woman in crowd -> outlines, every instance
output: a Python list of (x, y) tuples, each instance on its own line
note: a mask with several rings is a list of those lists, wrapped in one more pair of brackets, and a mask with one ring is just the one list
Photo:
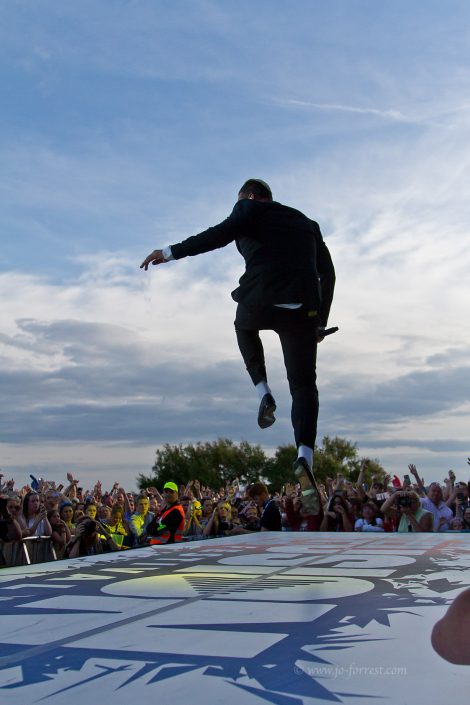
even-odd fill
[(83, 505), (79, 505), (74, 508), (73, 515), (72, 523), (73, 525), (77, 525), (80, 519), (84, 516), (85, 516)]
[(203, 533), (203, 527), (200, 521), (202, 514), (201, 504), (199, 500), (193, 499), (190, 496), (186, 495), (181, 498), (181, 505), (185, 512), (185, 519), (184, 536), (192, 539), (201, 538)]
[(354, 523), (354, 519), (349, 504), (342, 493), (335, 493), (329, 503), (320, 527), (320, 531), (334, 531), (336, 532), (353, 531)]
[(91, 519), (96, 519), (97, 515), (97, 506), (94, 502), (90, 502), (86, 504), (85, 509), (85, 516), (86, 516)]
[(384, 530), (383, 522), (381, 518), (377, 516), (378, 512), (378, 508), (374, 502), (368, 501), (362, 506), (362, 517), (355, 522), (354, 531), (383, 532)]
[(391, 516), (398, 520), (398, 532), (433, 532), (433, 514), (421, 507), (419, 495), (413, 491), (399, 491), (387, 498), (381, 508), (381, 512), (387, 517)]
[(28, 492), (25, 496), (23, 502), (23, 516), (27, 531), (26, 536), (51, 536), (52, 529), (47, 518), (47, 513), (45, 508), (41, 503), (39, 494), (35, 492)]
[(19, 496), (15, 495), (7, 498), (6, 503), (6, 508), (8, 512), (14, 520), (16, 520), (22, 529), (26, 529), (24, 518), (22, 512), (22, 502)]
[(107, 523), (110, 533), (123, 539), (114, 537), (117, 544), (120, 545), (131, 546), (132, 542), (130, 535), (129, 526), (124, 517), (124, 508), (116, 503), (112, 508), (111, 513), (111, 517)]
[(104, 524), (109, 524), (109, 523), (111, 516), (111, 511), (110, 507), (104, 504), (103, 504), (98, 507), (97, 512), (97, 516), (96, 518), (101, 522), (106, 523)]
[(221, 501), (217, 505), (213, 512), (209, 521), (203, 531), (203, 536), (207, 537), (226, 536), (234, 527), (231, 521), (231, 505), (225, 501)]
[(208, 496), (204, 496), (201, 502), (201, 515), (199, 519), (199, 523), (200, 523), (203, 530), (206, 527), (212, 516), (214, 508), (214, 504), (212, 498)]
[(69, 529), (65, 523), (60, 517), (60, 513), (57, 509), (53, 509), (48, 512), (47, 516), (52, 530), (51, 538), (52, 538), (54, 548), (58, 559), (63, 557), (67, 543), (71, 540), (71, 534)]
[(74, 514), (74, 509), (72, 503), (68, 501), (65, 501), (61, 503), (59, 511), (60, 517), (64, 522), (70, 531), (71, 535), (74, 535), (75, 531)]

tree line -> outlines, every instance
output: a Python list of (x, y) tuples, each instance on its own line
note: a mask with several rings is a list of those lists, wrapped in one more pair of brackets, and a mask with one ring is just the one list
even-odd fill
[[(278, 447), (272, 457), (266, 455), (265, 451), (258, 445), (253, 445), (245, 441), (234, 443), (231, 439), (221, 438), (216, 441), (182, 445), (174, 445), (166, 444), (156, 451), (156, 457), (151, 476), (140, 474), (136, 480), (140, 490), (152, 486), (162, 486), (167, 480), (186, 485), (189, 480), (197, 479), (202, 485), (217, 489), (237, 479), (243, 485), (260, 480), (267, 484), (271, 492), (280, 491), (286, 483), (297, 482), (292, 469), (297, 453), (295, 445), (283, 445)], [(338, 473), (343, 475), (345, 479), (355, 483), (364, 460), (368, 461), (365, 470), (365, 480), (370, 484), (373, 477), (384, 478), (385, 472), (379, 461), (364, 457), (360, 457), (357, 444), (340, 437), (331, 438), (325, 435), (320, 446), (316, 446), (314, 452), (314, 470), (316, 478), (323, 483), (328, 476), (334, 478)]]

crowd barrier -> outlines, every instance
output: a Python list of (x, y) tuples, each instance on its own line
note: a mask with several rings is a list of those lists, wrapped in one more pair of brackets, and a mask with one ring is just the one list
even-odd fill
[(51, 537), (40, 537), (34, 536), (25, 538), (20, 541), (8, 542), (0, 542), (0, 567), (10, 567), (47, 562), (58, 560)]
[[(62, 556), (56, 554), (51, 537), (27, 537), (19, 541), (5, 543), (0, 540), (0, 569), (3, 567), (11, 567), (59, 560)], [(145, 547), (149, 544), (137, 545), (132, 547), (123, 544), (123, 535), (111, 534), (120, 550), (134, 550)], [(212, 538), (221, 538), (219, 537), (191, 536), (183, 536), (183, 542), (206, 540)]]

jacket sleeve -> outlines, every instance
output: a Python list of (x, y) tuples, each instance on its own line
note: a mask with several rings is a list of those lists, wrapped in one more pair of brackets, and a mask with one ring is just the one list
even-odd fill
[(316, 251), (317, 249), (316, 264), (320, 280), (321, 302), (319, 314), (323, 325), (326, 326), (333, 298), (336, 277), (334, 267), (330, 253), (323, 239), (319, 226), (315, 223), (317, 232)]
[(252, 204), (254, 202), (248, 199), (244, 199), (236, 203), (230, 216), (220, 223), (208, 229), (177, 244), (171, 245), (171, 251), (174, 259), (180, 259), (189, 256), (194, 256), (223, 247), (244, 234), (252, 221), (254, 214)]

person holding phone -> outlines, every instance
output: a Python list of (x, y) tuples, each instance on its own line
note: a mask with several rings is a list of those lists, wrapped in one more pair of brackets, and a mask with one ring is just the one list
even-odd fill
[(47, 511), (44, 505), (41, 503), (39, 494), (35, 492), (28, 492), (25, 496), (23, 502), (23, 514), (27, 532), (26, 536), (51, 536), (52, 532), (51, 526), (47, 517)]

